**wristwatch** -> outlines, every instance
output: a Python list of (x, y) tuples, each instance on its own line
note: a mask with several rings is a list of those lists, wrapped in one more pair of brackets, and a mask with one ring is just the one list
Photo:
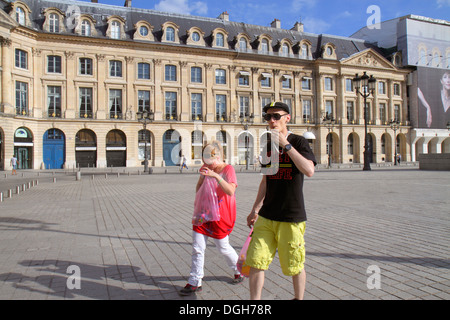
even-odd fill
[(285, 144), (284, 150), (287, 152), (291, 150), (292, 148), (292, 144), (287, 144), (286, 146)]

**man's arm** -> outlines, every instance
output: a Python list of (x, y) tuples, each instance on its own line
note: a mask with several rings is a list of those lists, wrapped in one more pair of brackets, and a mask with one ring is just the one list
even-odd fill
[(261, 181), (258, 191), (256, 199), (251, 212), (248, 216), (247, 219), (247, 224), (249, 227), (253, 226), (256, 221), (258, 217), (258, 213), (261, 208), (262, 207), (266, 192), (266, 176), (264, 175)]
[(302, 173), (308, 177), (312, 177), (315, 171), (314, 165), (313, 161), (307, 159), (300, 154), (295, 148), (291, 148), (287, 153), (296, 166)]

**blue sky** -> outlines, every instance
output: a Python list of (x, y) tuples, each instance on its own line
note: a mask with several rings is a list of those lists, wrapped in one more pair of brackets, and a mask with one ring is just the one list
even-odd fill
[[(179, 13), (215, 18), (225, 11), (229, 12), (231, 21), (267, 26), (276, 18), (281, 21), (281, 27), (285, 29), (291, 29), (297, 21), (303, 22), (305, 31), (318, 34), (323, 33), (342, 36), (349, 36), (366, 25), (368, 20), (372, 23), (379, 12), (381, 22), (410, 14), (414, 14), (439, 19), (450, 20), (450, 0), (333, 0), (286, 0), (282, 1), (272, 0), (132, 0), (132, 7)], [(99, 3), (122, 6), (126, 0), (99, 0)], [(91, 0), (81, 0), (89, 2)]]

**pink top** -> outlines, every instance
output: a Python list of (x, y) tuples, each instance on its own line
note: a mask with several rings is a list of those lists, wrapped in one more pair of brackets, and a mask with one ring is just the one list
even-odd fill
[[(227, 195), (217, 183), (216, 191), (218, 198), (220, 221), (215, 221), (207, 222), (199, 226), (193, 226), (194, 231), (216, 239), (223, 239), (231, 233), (234, 227), (236, 219), (236, 202), (235, 195), (231, 196)], [(232, 165), (227, 165), (220, 174), (228, 183), (234, 183), (237, 187), (237, 180), (235, 171)]]

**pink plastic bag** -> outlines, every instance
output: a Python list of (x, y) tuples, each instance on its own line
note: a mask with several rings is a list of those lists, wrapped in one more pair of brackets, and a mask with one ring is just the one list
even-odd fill
[(245, 263), (248, 247), (252, 238), (253, 228), (252, 228), (248, 236), (246, 241), (243, 246), (240, 252), (237, 264), (237, 268), (242, 275), (246, 277), (249, 277), (250, 270), (250, 266), (246, 265)]
[(204, 181), (197, 193), (194, 203), (194, 212), (192, 220), (193, 225), (199, 226), (206, 222), (215, 221), (219, 221), (220, 219), (218, 200), (216, 189), (216, 183), (214, 178), (209, 177), (205, 177)]

